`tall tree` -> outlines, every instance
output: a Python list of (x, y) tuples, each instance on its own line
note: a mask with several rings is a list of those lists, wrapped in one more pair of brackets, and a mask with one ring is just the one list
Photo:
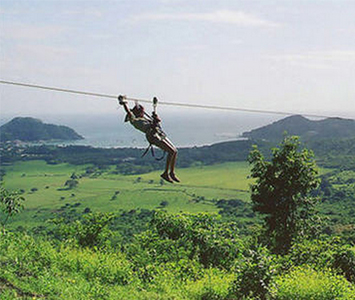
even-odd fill
[(265, 235), (272, 250), (276, 253), (284, 253), (288, 251), (294, 238), (301, 234), (306, 220), (309, 216), (310, 209), (314, 206), (316, 199), (310, 196), (310, 191), (316, 188), (319, 184), (319, 180), (313, 152), (305, 148), (301, 150), (299, 138), (294, 136), (292, 137), (286, 137), (278, 147), (272, 149), (272, 156), (271, 161), (266, 161), (264, 157), (259, 150), (255, 146), (249, 157), (249, 161), (252, 166), (251, 173), (251, 177), (256, 179), (254, 184), (251, 186), (253, 210), (262, 214), (265, 216)]

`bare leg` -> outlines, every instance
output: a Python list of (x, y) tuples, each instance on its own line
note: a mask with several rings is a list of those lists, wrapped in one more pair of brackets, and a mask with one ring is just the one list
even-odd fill
[[(167, 152), (168, 154), (166, 162), (165, 170), (163, 174), (161, 174), (161, 177), (165, 180), (169, 182), (173, 183), (173, 181), (180, 182), (180, 180), (176, 177), (174, 172), (177, 154), (177, 150), (171, 141), (167, 138), (161, 140), (156, 138), (152, 138), (149, 136), (147, 136), (148, 141), (163, 150)], [(170, 173), (169, 171), (170, 168)]]
[(173, 155), (172, 153), (168, 152), (168, 155), (166, 161), (165, 173), (168, 173), (169, 171), (169, 169), (172, 163)]
[(157, 146), (168, 153), (168, 157), (167, 155), (165, 170), (163, 174), (161, 174), (161, 177), (165, 180), (171, 183), (173, 183), (173, 179), (170, 177), (169, 170), (174, 163), (173, 161), (175, 156), (174, 155), (176, 151), (170, 144), (170, 143), (165, 142), (165, 140), (161, 140), (157, 141), (155, 139), (154, 144)]
[(170, 172), (169, 174), (172, 179), (177, 182), (180, 182), (179, 178), (175, 176), (175, 167), (177, 156), (177, 150), (173, 144), (170, 140), (166, 138), (165, 140), (164, 140), (166, 144), (168, 144), (173, 151), (171, 160), (170, 165)]

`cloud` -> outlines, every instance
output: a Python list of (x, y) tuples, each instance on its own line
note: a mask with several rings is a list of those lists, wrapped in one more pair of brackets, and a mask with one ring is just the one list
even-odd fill
[(108, 40), (116, 37), (112, 34), (108, 33), (102, 33), (104, 34), (97, 33), (99, 34), (90, 34), (89, 37), (95, 40)]
[(299, 54), (290, 54), (275, 56), (269, 56), (269, 58), (275, 61), (287, 63), (288, 64), (312, 68), (325, 69), (333, 68), (337, 64), (345, 63), (349, 65), (351, 64), (355, 64), (355, 51), (339, 50), (334, 50), (332, 51), (313, 51), (305, 53)]
[(81, 10), (67, 10), (63, 12), (64, 15), (75, 16), (81, 16), (90, 17), (99, 18), (103, 17), (103, 13), (101, 11), (93, 9), (85, 9)]
[(67, 29), (63, 27), (59, 26), (39, 26), (27, 24), (23, 24), (17, 23), (19, 24), (2, 24), (2, 29), (0, 32), (0, 37), (8, 39), (32, 40), (42, 40), (62, 33), (66, 31)]
[(276, 27), (280, 25), (274, 22), (263, 19), (257, 16), (252, 15), (241, 11), (225, 10), (219, 10), (214, 12), (204, 13), (176, 13), (178, 14), (170, 13), (163, 14), (159, 13), (143, 14), (137, 15), (132, 18), (133, 21), (162, 21), (166, 20), (171, 21), (199, 21), (215, 23), (222, 23), (248, 27)]
[(17, 10), (12, 9), (8, 9), (0, 8), (0, 15), (17, 15), (21, 13)]
[(5, 50), (0, 60), (0, 67), (4, 75), (8, 77), (10, 75), (14, 73), (25, 73), (29, 74), (36, 70), (36, 74), (39, 69), (49, 69), (57, 65), (61, 66), (66, 64), (68, 60), (72, 60), (77, 53), (74, 49), (67, 47), (60, 47), (32, 44), (19, 44)]
[(28, 57), (37, 59), (41, 59), (43, 61), (56, 61), (59, 59), (65, 59), (76, 54), (76, 52), (74, 49), (67, 47), (60, 47), (40, 45), (36, 44), (37, 45), (18, 45), (16, 51), (16, 53), (22, 57)]

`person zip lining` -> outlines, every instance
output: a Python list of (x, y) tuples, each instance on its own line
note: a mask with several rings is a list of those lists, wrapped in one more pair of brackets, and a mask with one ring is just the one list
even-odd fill
[(171, 183), (176, 182), (180, 182), (180, 180), (175, 174), (175, 167), (177, 156), (177, 150), (173, 143), (168, 139), (166, 135), (161, 128), (160, 124), (161, 120), (156, 112), (156, 108), (158, 100), (155, 96), (153, 99), (153, 106), (154, 110), (151, 117), (145, 112), (144, 107), (136, 102), (135, 106), (131, 110), (128, 106), (127, 100), (125, 96), (120, 95), (118, 98), (119, 104), (123, 106), (127, 114), (125, 120), (125, 122), (129, 121), (134, 127), (145, 134), (147, 140), (150, 144), (143, 156), (147, 153), (150, 147), (154, 154), (152, 146), (153, 145), (157, 146), (168, 154), (166, 161), (166, 165), (164, 173), (161, 174), (161, 178)]

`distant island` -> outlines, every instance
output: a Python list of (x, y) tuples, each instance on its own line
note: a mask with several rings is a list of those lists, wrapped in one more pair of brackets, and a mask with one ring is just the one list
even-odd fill
[(262, 127), (243, 133), (243, 137), (255, 140), (278, 141), (282, 139), (285, 132), (289, 135), (295, 135), (300, 136), (303, 141), (318, 139), (336, 139), (355, 138), (355, 120), (338, 118), (329, 118), (317, 121), (310, 120), (300, 115), (295, 115), (283, 119), (263, 127)]
[(29, 142), (43, 141), (56, 140), (66, 141), (71, 140), (79, 140), (84, 138), (72, 129), (66, 126), (61, 126), (50, 124), (44, 124), (41, 120), (29, 117), (16, 117), (9, 122), (5, 124), (0, 127), (0, 141), (2, 142), (20, 140), (20, 141)]

